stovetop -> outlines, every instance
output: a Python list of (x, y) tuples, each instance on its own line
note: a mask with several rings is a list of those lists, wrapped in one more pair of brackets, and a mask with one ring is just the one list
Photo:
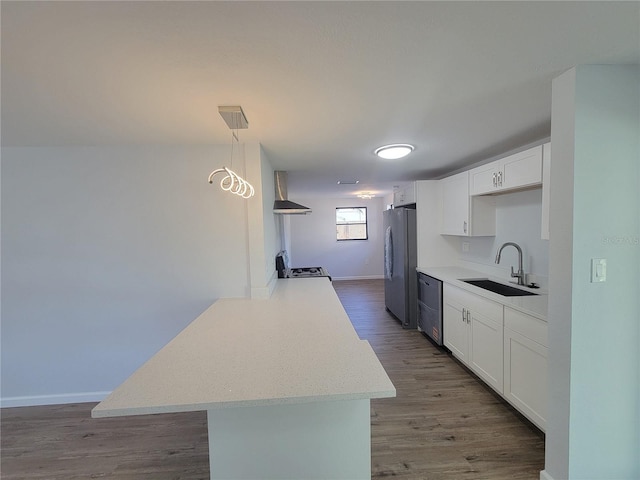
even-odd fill
[(287, 251), (281, 251), (276, 257), (276, 267), (278, 274), (278, 278), (302, 278), (327, 277), (331, 282), (331, 277), (325, 268), (321, 267), (297, 267), (289, 268)]
[(288, 269), (287, 276), (289, 278), (295, 278), (318, 277), (329, 277), (328, 272), (322, 267), (300, 267), (296, 268), (292, 268)]

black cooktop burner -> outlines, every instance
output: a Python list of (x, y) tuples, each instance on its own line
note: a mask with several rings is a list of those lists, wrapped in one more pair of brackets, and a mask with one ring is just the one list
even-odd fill
[(321, 267), (308, 267), (304, 268), (293, 268), (292, 270), (292, 274), (300, 274), (317, 275), (321, 275)]
[(297, 267), (295, 268), (291, 268), (288, 273), (287, 278), (299, 278), (322, 277), (330, 277), (327, 271), (322, 267)]
[(331, 282), (331, 278), (327, 270), (322, 267), (300, 267), (288, 268), (288, 256), (285, 250), (276, 255), (276, 267), (278, 274), (278, 278), (302, 278), (323, 277), (327, 277)]

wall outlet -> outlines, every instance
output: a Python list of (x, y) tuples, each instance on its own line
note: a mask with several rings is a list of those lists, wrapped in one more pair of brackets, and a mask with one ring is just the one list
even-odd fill
[(469, 252), (470, 247), (470, 243), (468, 242), (462, 242), (462, 252)]

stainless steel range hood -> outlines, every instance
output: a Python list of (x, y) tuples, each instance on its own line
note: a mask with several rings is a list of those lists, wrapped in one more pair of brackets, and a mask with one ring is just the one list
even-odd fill
[(287, 195), (287, 171), (274, 171), (275, 191), (275, 199), (273, 212), (277, 214), (306, 214), (311, 213), (312, 209), (288, 200)]

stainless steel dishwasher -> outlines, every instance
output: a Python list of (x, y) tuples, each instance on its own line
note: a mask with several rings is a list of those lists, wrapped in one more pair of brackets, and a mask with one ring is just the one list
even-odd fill
[(439, 346), (443, 346), (443, 335), (442, 296), (442, 281), (420, 272), (418, 274), (418, 321), (418, 330), (424, 333), (430, 338)]

